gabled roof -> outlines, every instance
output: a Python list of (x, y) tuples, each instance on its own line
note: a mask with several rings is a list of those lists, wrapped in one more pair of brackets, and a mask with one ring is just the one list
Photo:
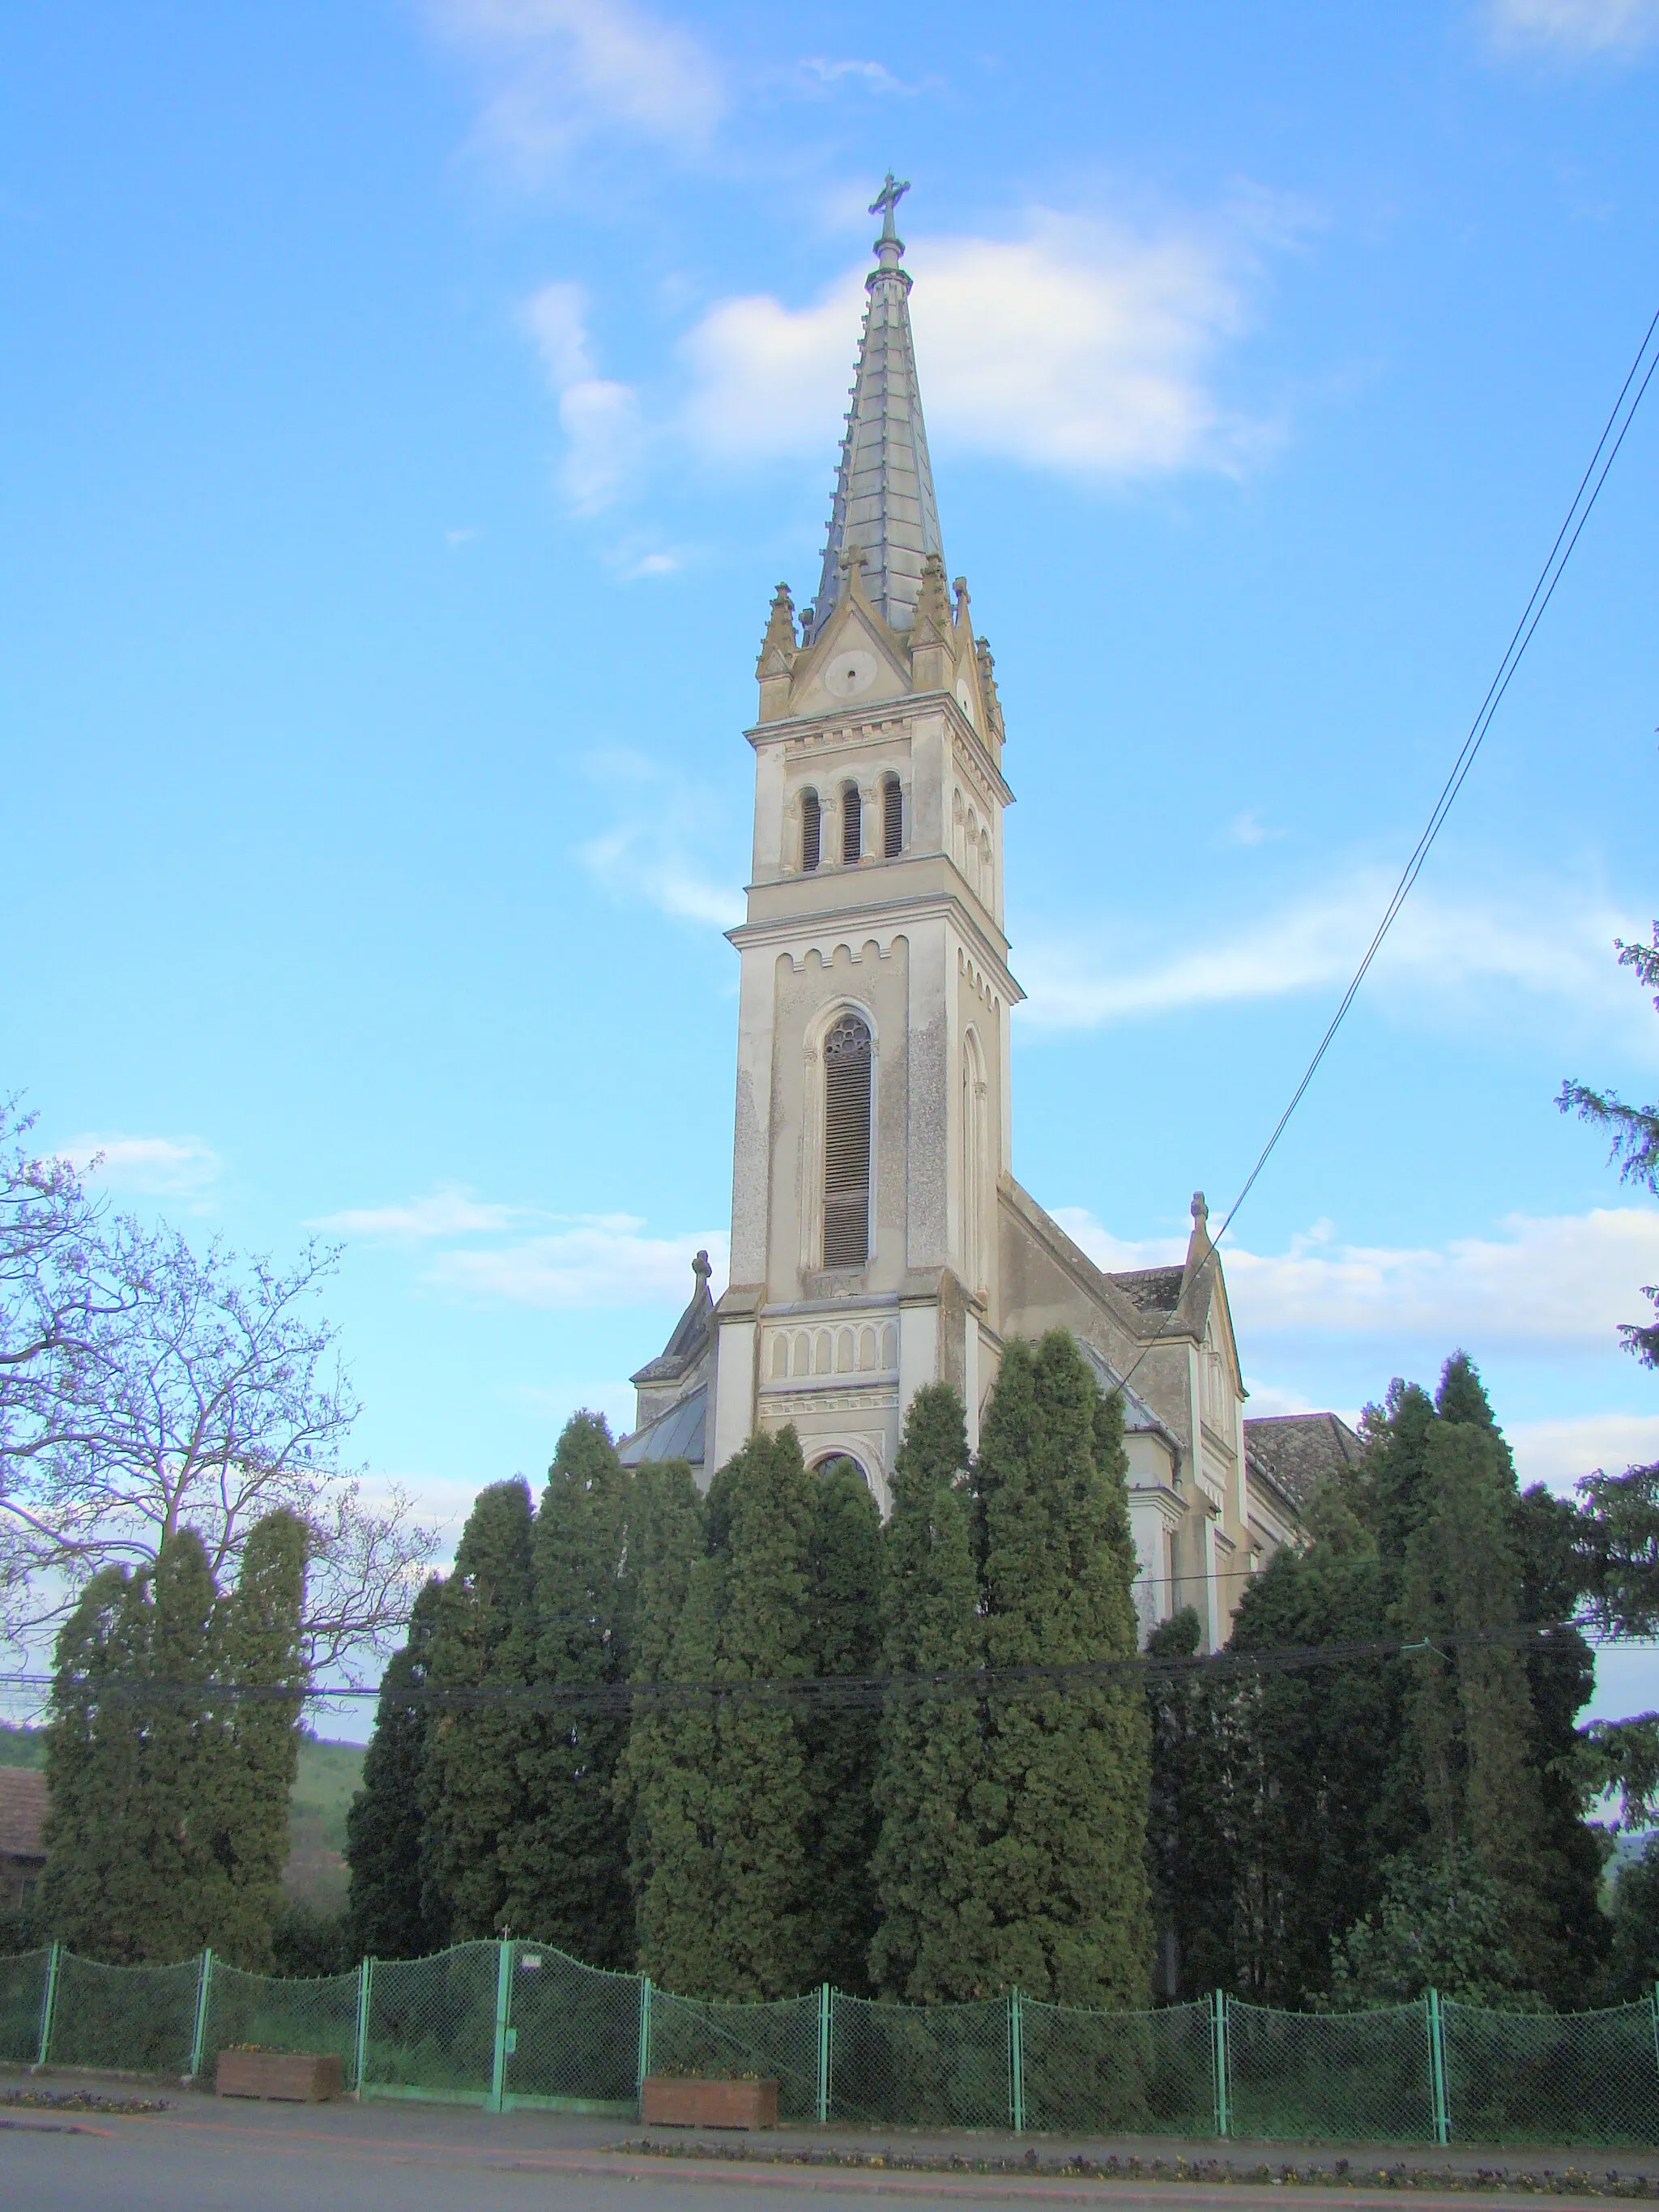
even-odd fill
[(1141, 1312), (1172, 1313), (1180, 1299), (1185, 1271), (1181, 1265), (1109, 1273), (1108, 1279), (1122, 1290)]
[(1322, 1480), (1359, 1464), (1364, 1449), (1360, 1437), (1338, 1414), (1328, 1412), (1246, 1419), (1244, 1427), (1248, 1458), (1294, 1506), (1302, 1507)]
[(0, 1766), (0, 1856), (43, 1860), (46, 1852), (42, 1832), (49, 1804), (45, 1772), (38, 1769)]
[(674, 1382), (688, 1372), (708, 1348), (713, 1324), (714, 1305), (708, 1285), (712, 1270), (707, 1250), (699, 1250), (693, 1261), (694, 1292), (661, 1354), (629, 1378), (635, 1386)]
[(632, 1467), (646, 1462), (682, 1458), (696, 1468), (704, 1463), (708, 1385), (701, 1383), (633, 1436), (624, 1439), (617, 1449), (621, 1464)]
[(818, 593), (812, 611), (812, 633), (816, 636), (847, 588), (845, 558), (855, 545), (864, 557), (864, 586), (872, 605), (893, 629), (906, 630), (912, 623), (920, 593), (924, 558), (943, 551), (907, 305), (912, 279), (899, 265), (904, 250), (891, 222), (894, 187), (888, 179), (884, 228), (876, 246), (878, 266), (866, 279), (869, 298), (834, 495)]

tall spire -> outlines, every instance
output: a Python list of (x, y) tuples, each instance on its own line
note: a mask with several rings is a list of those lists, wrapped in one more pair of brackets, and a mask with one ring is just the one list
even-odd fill
[(848, 556), (855, 548), (862, 556), (864, 586), (872, 603), (894, 629), (909, 627), (921, 593), (923, 559), (942, 550), (908, 309), (911, 277), (899, 266), (904, 248), (894, 228), (894, 209), (908, 185), (889, 175), (869, 212), (884, 216), (882, 232), (875, 245), (878, 265), (865, 280), (869, 299), (814, 613), (815, 631), (846, 591)]

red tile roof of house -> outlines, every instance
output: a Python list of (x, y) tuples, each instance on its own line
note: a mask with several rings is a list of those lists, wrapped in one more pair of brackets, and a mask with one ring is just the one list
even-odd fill
[(45, 1859), (43, 1832), (48, 1803), (46, 1775), (38, 1769), (0, 1767), (0, 1857)]

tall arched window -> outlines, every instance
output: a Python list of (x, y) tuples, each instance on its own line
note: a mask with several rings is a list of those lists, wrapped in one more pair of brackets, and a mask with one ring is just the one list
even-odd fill
[(868, 1260), (869, 1237), (872, 1042), (868, 1028), (856, 1014), (842, 1014), (830, 1031), (824, 1043), (825, 1134), (823, 1259), (825, 1268), (860, 1267)]
[(821, 812), (818, 795), (815, 790), (809, 789), (803, 793), (801, 802), (801, 864), (804, 870), (809, 872), (817, 869), (821, 855)]
[(857, 784), (850, 781), (844, 786), (842, 798), (842, 860), (847, 864), (855, 863), (862, 855), (862, 838), (861, 797)]
[(902, 799), (900, 781), (896, 775), (889, 774), (883, 779), (884, 856), (890, 859), (900, 856), (902, 846)]

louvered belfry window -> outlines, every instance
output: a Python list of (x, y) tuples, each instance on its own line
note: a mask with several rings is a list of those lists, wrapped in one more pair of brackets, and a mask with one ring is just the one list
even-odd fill
[(802, 819), (802, 843), (801, 863), (803, 870), (810, 872), (818, 868), (821, 854), (821, 812), (817, 791), (809, 789), (803, 793), (801, 804)]
[(902, 845), (902, 803), (901, 785), (896, 775), (890, 775), (883, 781), (884, 828), (884, 856), (890, 859), (900, 856)]
[(842, 860), (848, 865), (855, 863), (862, 855), (861, 797), (856, 784), (849, 781), (843, 788), (843, 817)]
[(825, 1129), (823, 1264), (826, 1268), (860, 1267), (868, 1258), (872, 1066), (871, 1036), (865, 1022), (849, 1012), (838, 1018), (825, 1041)]

